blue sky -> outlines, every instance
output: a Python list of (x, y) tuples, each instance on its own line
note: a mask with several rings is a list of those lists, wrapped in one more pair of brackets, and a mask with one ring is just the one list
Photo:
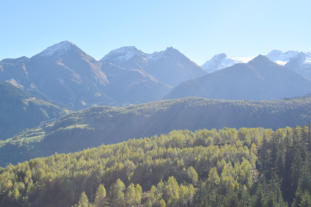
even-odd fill
[(175, 47), (197, 63), (201, 64), (215, 54), (224, 52), (232, 56), (253, 56), (261, 53), (265, 53), (273, 49), (311, 51), (311, 0), (305, 0), (159, 0), (42, 0), (2, 0), (0, 8), (0, 59), (7, 58), (14, 58), (25, 55), (29, 57), (39, 52), (49, 46), (63, 40), (70, 40), (86, 52), (96, 58), (100, 58), (113, 49), (123, 46), (134, 46), (146, 52), (150, 52), (162, 50), (169, 46)]

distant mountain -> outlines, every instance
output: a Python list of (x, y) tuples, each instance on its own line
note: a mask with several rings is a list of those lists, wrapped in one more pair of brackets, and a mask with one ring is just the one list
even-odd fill
[(171, 47), (165, 50), (165, 51), (154, 53), (150, 56), (149, 60), (149, 64), (146, 66), (145, 71), (149, 73), (154, 77), (159, 80), (171, 86), (176, 86), (182, 82), (188, 80), (199, 77), (205, 74), (202, 68), (197, 65), (177, 50)]
[(45, 97), (62, 106), (73, 108), (79, 108), (97, 103), (105, 103), (110, 104), (114, 103), (112, 99), (106, 95), (103, 88), (110, 83), (105, 74), (101, 69), (100, 64), (93, 58), (88, 55), (75, 45), (69, 42), (65, 41), (52, 46), (31, 58), (27, 66), (29, 70), (29, 75), (34, 85)]
[(237, 64), (233, 66), (204, 76), (196, 79), (184, 82), (172, 90), (165, 98), (175, 98), (191, 96), (197, 96), (210, 98), (223, 99), (264, 100), (279, 99), (291, 97), (303, 96), (311, 91), (311, 82), (305, 79), (298, 74), (283, 66), (277, 64), (269, 60), (267, 57), (260, 55), (246, 64)]
[(63, 112), (60, 108), (48, 102), (41, 99), (35, 97), (29, 94), (24, 91), (14, 82), (11, 83), (0, 83), (0, 140), (10, 137), (19, 132), (27, 128), (31, 128), (37, 126), (40, 122), (55, 118), (60, 116)]
[(300, 52), (299, 54), (292, 58), (286, 63), (286, 67), (287, 67), (292, 70), (303, 76), (305, 78), (309, 80), (311, 80), (311, 53), (304, 53)]
[(101, 62), (106, 63), (110, 63), (129, 70), (132, 69), (142, 69), (148, 61), (148, 54), (145, 53), (137, 49), (137, 48), (133, 46), (129, 46), (127, 47), (123, 47), (113, 50), (101, 59)]
[(246, 63), (252, 59), (251, 57), (228, 57), (225, 53), (221, 53), (214, 56), (209, 60), (205, 62), (202, 66), (206, 71), (206, 72), (211, 73), (225, 68), (233, 66), (234, 64), (241, 63)]
[(296, 58), (304, 53), (296, 51), (289, 51), (283, 52), (279, 50), (273, 50), (267, 54), (266, 57), (267, 57), (271, 60), (281, 65), (285, 65), (292, 59)]
[(305, 78), (309, 80), (311, 80), (311, 52), (307, 52), (293, 51), (294, 50), (283, 52), (279, 50), (273, 50), (266, 55), (269, 59), (281, 65), (285, 66), (291, 70), (299, 74)]
[(83, 111), (75, 112), (63, 117), (43, 124), (39, 127), (25, 131), (10, 139), (0, 142), (0, 165), (4, 166), (10, 162), (14, 163), (32, 158), (50, 155), (56, 152), (60, 153), (65, 152), (74, 152), (79, 150), (104, 144), (108, 144), (115, 143), (136, 137), (136, 138), (165, 133), (177, 129), (186, 129), (193, 130), (206, 128), (210, 129), (215, 128), (219, 129), (226, 127), (240, 128), (243, 127), (262, 127), (275, 129), (280, 127), (300, 125), (307, 123), (311, 120), (311, 97), (272, 101), (235, 101), (213, 100), (202, 98), (190, 98), (155, 102), (146, 104), (123, 107), (106, 107), (104, 106), (92, 107)]
[(145, 53), (141, 51), (134, 47), (125, 47), (117, 49), (111, 52), (107, 55), (101, 60), (104, 63), (110, 63), (124, 68), (128, 70), (139, 70), (166, 86), (171, 87), (175, 86), (184, 81), (204, 75), (205, 73), (201, 67), (197, 65), (177, 50), (171, 47), (167, 48), (165, 51), (157, 52), (150, 54)]
[(31, 93), (39, 95), (58, 105), (74, 109), (80, 108), (91, 105), (95, 103), (107, 103), (112, 104), (113, 100), (104, 93), (103, 89), (109, 82), (105, 74), (101, 70), (100, 64), (94, 59), (85, 53), (75, 45), (67, 41), (64, 41), (50, 47), (31, 58), (24, 58), (5, 60), (0, 62), (1, 73), (0, 74), (0, 80), (4, 81), (11, 79), (22, 85), (25, 89)]
[(222, 54), (218, 54), (213, 57), (208, 61), (201, 66), (209, 73), (211, 73), (224, 68), (229, 67), (237, 63), (239, 63), (241, 62), (228, 57), (227, 56), (225, 53), (220, 53)]
[(104, 89), (109, 97), (110, 97), (114, 100), (116, 104), (109, 104), (112, 105), (116, 105), (135, 104), (149, 102), (162, 99), (161, 98), (170, 91), (170, 87), (160, 82), (153, 77), (149, 74), (142, 70), (137, 69), (133, 69), (129, 70), (123, 67), (109, 63), (103, 62), (101, 65), (102, 70), (106, 75), (110, 83), (106, 85)]
[(100, 62), (94, 59), (79, 48), (74, 44), (68, 41), (64, 41), (51, 46), (31, 58), (23, 57), (15, 59), (5, 59), (0, 62), (0, 81), (13, 81), (22, 86), (25, 90), (38, 97), (41, 97), (63, 107), (76, 110), (97, 104), (112, 105), (118, 106), (119, 105), (134, 104), (160, 100), (174, 86), (186, 80), (204, 75), (204, 71), (198, 66), (175, 49), (169, 48), (164, 51), (151, 54), (147, 54), (133, 47), (125, 47), (111, 51)]
[[(283, 52), (279, 50), (273, 50), (264, 56), (268, 57), (271, 61), (272, 61), (280, 65), (286, 66), (285, 65), (292, 61), (297, 62), (297, 58), (299, 60), (300, 64), (295, 66), (295, 67), (290, 68), (292, 69), (296, 72), (302, 75), (307, 79), (311, 79), (311, 73), (309, 76), (308, 72), (308, 70), (304, 68), (306, 66), (302, 64), (310, 64), (311, 62), (311, 53), (305, 52), (294, 51), (294, 50)], [(247, 57), (228, 57), (225, 53), (221, 53), (216, 55), (209, 60), (205, 62), (202, 66), (208, 73), (211, 73), (216, 71), (222, 69), (233, 66), (234, 64), (241, 63), (246, 63), (252, 59), (253, 58)]]
[[(45, 69), (52, 74), (47, 75), (51, 81), (51, 85), (48, 85), (45, 80), (44, 85), (46, 90), (52, 89), (54, 93), (47, 96), (53, 100), (58, 99), (57, 103), (72, 103), (71, 108), (81, 108), (84, 106), (89, 106), (94, 104), (115, 105), (134, 104), (157, 100), (161, 98), (168, 90), (168, 88), (139, 71), (135, 70), (127, 71), (120, 65), (104, 63), (97, 61), (72, 44), (71, 44), (64, 48), (54, 45), (33, 58), (33, 59), (37, 58), (41, 63), (51, 66), (51, 60), (55, 67), (54, 69), (45, 65)], [(60, 69), (63, 71), (70, 71), (62, 74), (60, 70), (54, 76), (54, 71), (61, 65)], [(55, 91), (56, 82), (60, 81), (59, 90)], [(35, 68), (32, 64), (30, 67)], [(38, 75), (38, 71), (34, 74)]]

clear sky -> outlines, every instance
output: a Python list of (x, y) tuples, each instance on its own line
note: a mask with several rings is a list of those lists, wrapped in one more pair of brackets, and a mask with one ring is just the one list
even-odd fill
[(150, 52), (162, 50), (169, 46), (174, 46), (194, 61), (201, 64), (215, 54), (224, 52), (232, 56), (254, 56), (260, 53), (265, 53), (273, 49), (311, 51), (311, 0), (305, 0), (39, 0), (0, 0), (0, 59), (7, 58), (15, 58), (24, 55), (30, 57), (51, 45), (64, 40), (68, 40), (74, 43), (89, 54), (99, 59), (111, 50), (124, 46), (134, 46), (146, 52)]

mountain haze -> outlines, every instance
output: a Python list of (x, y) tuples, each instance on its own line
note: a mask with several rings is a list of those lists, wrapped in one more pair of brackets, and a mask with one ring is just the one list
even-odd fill
[(196, 96), (219, 99), (252, 100), (268, 100), (302, 96), (311, 92), (311, 82), (286, 67), (277, 64), (271, 61), (265, 56), (260, 55), (255, 58), (246, 64), (241, 63), (225, 69), (206, 75), (202, 77), (185, 82), (174, 88), (165, 98), (176, 98), (190, 96)]
[(19, 88), (18, 88), (10, 83), (0, 83), (0, 140), (10, 137), (19, 132), (27, 128), (31, 128), (37, 126), (40, 122), (45, 121), (58, 117), (64, 113), (60, 108), (46, 101), (33, 96)]
[(111, 52), (100, 60), (104, 63), (110, 63), (124, 68), (128, 70), (138, 70), (142, 71), (147, 74), (154, 79), (167, 86), (172, 87), (177, 85), (183, 81), (198, 77), (205, 74), (204, 70), (193, 62), (180, 52), (174, 48), (170, 47), (163, 51), (157, 52), (150, 54), (145, 53), (141, 51), (134, 47), (123, 47), (118, 49)]
[[(311, 71), (310, 67), (311, 61), (311, 52), (304, 52), (292, 50), (283, 52), (279, 50), (273, 50), (268, 53), (265, 56), (274, 62), (280, 65), (284, 66), (288, 66), (292, 70), (303, 76), (303, 77), (307, 79), (311, 79)], [(225, 68), (230, 67), (238, 63), (246, 63), (252, 59), (251, 57), (228, 57), (225, 53), (221, 53), (214, 56), (209, 60), (205, 62), (202, 66), (206, 71), (206, 72), (211, 73)]]
[(241, 62), (228, 57), (227, 56), (225, 53), (221, 53), (214, 56), (209, 60), (202, 65), (202, 69), (203, 68), (209, 73), (211, 73), (224, 68), (229, 67), (235, 64), (239, 63)]
[(141, 103), (159, 100), (168, 93), (171, 88), (186, 80), (198, 77), (206, 73), (202, 69), (174, 48), (168, 48), (164, 51), (148, 54), (141, 51), (134, 47), (125, 47), (114, 50), (107, 54), (101, 61), (97, 61), (74, 44), (68, 41), (64, 41), (49, 47), (31, 58), (23, 57), (15, 59), (5, 59), (0, 62), (0, 81), (13, 81), (35, 96), (41, 97), (59, 106), (75, 110), (88, 107), (94, 105), (114, 105), (116, 106)]
[(109, 81), (109, 83), (104, 89), (107, 95), (113, 99), (115, 104), (108, 104), (111, 105), (118, 105), (135, 104), (154, 101), (155, 100), (160, 100), (170, 89), (170, 87), (160, 82), (153, 77), (149, 74), (142, 70), (137, 69), (133, 69), (129, 70), (121, 66), (115, 65), (110, 63), (103, 62), (101, 65), (102, 70), (106, 75)]
[(71, 108), (80, 108), (86, 105), (90, 105), (96, 103), (105, 103), (109, 104), (114, 102), (103, 92), (103, 89), (109, 82), (104, 72), (101, 71), (100, 64), (93, 58), (88, 55), (72, 43), (65, 41), (52, 46), (37, 55), (33, 56), (28, 66), (29, 70), (29, 74), (31, 74), (31, 79), (35, 81), (35, 85), (42, 94), (47, 98), (60, 105)]

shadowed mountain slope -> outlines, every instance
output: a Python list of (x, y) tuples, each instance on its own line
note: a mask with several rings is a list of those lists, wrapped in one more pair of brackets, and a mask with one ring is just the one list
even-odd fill
[(26, 128), (31, 128), (37, 126), (40, 122), (55, 118), (59, 116), (65, 112), (58, 107), (46, 101), (33, 96), (19, 88), (16, 87), (9, 83), (0, 83), (0, 140), (10, 137), (17, 133)]

